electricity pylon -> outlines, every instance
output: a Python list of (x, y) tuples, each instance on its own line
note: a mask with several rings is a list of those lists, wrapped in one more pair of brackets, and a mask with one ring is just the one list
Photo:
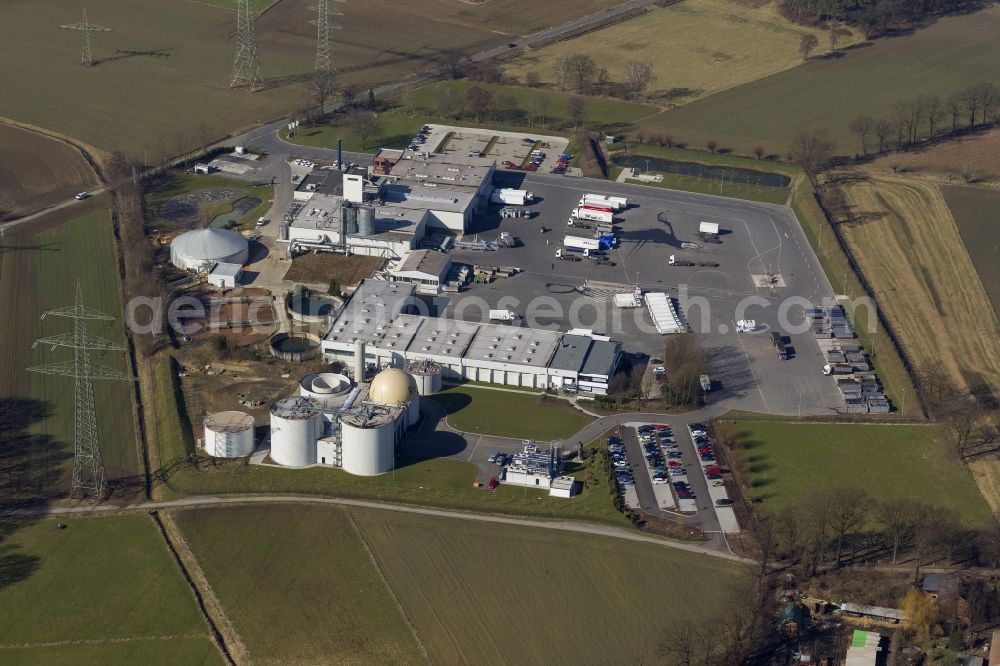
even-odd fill
[(90, 24), (87, 18), (86, 8), (83, 8), (83, 21), (80, 23), (60, 25), (60, 28), (64, 29), (81, 31), (83, 39), (82, 50), (81, 64), (85, 66), (92, 66), (94, 62), (92, 50), (92, 41), (91, 32), (99, 32), (112, 31), (111, 28)]
[[(342, 28), (339, 24), (330, 21), (330, 16), (339, 16), (344, 14), (340, 11), (329, 7), (329, 0), (317, 0), (317, 6), (310, 8), (317, 12), (317, 17), (312, 23), (317, 26), (317, 38), (316, 57), (314, 71), (316, 75), (335, 71), (332, 41), (330, 37), (330, 31)], [(337, 0), (342, 2), (345, 0)]]
[(90, 350), (109, 351), (125, 351), (124, 347), (114, 342), (88, 334), (85, 322), (89, 320), (114, 321), (114, 318), (84, 305), (81, 286), (77, 281), (75, 305), (44, 312), (41, 317), (54, 316), (73, 319), (73, 332), (39, 338), (31, 347), (40, 344), (73, 349), (75, 354), (73, 360), (28, 368), (30, 372), (71, 377), (75, 379), (74, 463), (70, 495), (74, 495), (79, 491), (84, 495), (91, 495), (98, 499), (104, 496), (106, 489), (106, 477), (99, 441), (93, 385), (94, 379), (106, 379), (136, 381), (134, 377), (103, 366), (92, 366), (90, 358)]
[(237, 11), (236, 51), (234, 62), (231, 88), (247, 86), (252, 90), (258, 89), (262, 83), (261, 66), (258, 54), (254, 25), (254, 18), (250, 6), (250, 0), (238, 0)]

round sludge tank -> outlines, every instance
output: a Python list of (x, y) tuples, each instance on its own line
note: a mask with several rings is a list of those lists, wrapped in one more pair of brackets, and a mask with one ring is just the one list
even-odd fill
[(361, 476), (373, 476), (382, 474), (391, 470), (394, 464), (396, 423), (399, 410), (381, 405), (365, 404), (348, 410), (341, 415), (342, 468), (349, 473)]
[(328, 400), (344, 394), (350, 390), (352, 383), (348, 377), (342, 374), (329, 372), (322, 373), (312, 373), (305, 376), (300, 382), (299, 392), (301, 396), (315, 398), (321, 400)]
[(424, 396), (432, 395), (440, 392), (442, 385), (442, 367), (439, 363), (429, 360), (416, 360), (409, 363), (406, 370), (414, 377), (419, 395)]
[(316, 442), (322, 436), (324, 429), (324, 421), (321, 413), (312, 399), (307, 397), (289, 397), (275, 401), (270, 410), (271, 432), (270, 458), (277, 464), (298, 467), (316, 464)]
[(204, 444), (206, 453), (212, 457), (229, 458), (244, 457), (252, 454), (254, 450), (254, 427), (255, 423), (253, 417), (245, 413), (236, 411), (225, 411), (208, 415), (203, 419), (204, 431)]
[(371, 402), (383, 405), (405, 405), (419, 396), (415, 379), (411, 374), (400, 368), (389, 368), (379, 373), (371, 382), (368, 395)]
[(181, 234), (172, 240), (170, 246), (171, 264), (185, 270), (208, 271), (217, 263), (226, 263), (245, 264), (249, 257), (249, 243), (241, 234), (229, 230), (213, 228), (203, 228), (194, 230)]

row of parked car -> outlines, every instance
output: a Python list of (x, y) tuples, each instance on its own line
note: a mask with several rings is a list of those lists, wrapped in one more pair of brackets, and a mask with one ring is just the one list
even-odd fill
[[(692, 423), (687, 426), (699, 456), (706, 478), (713, 487), (720, 487), (724, 485), (722, 478), (722, 468), (718, 465), (706, 427), (700, 423)], [(729, 506), (733, 504), (732, 500), (727, 498), (720, 498), (715, 501), (715, 506)]]
[(617, 437), (612, 436), (607, 439), (609, 453), (612, 464), (615, 469), (615, 475), (620, 491), (626, 486), (634, 484), (634, 479), (625, 454), (625, 446), (621, 439)]
[(687, 473), (682, 461), (682, 455), (670, 427), (664, 424), (638, 426), (637, 431), (640, 443), (643, 447), (646, 460), (652, 473), (653, 484), (670, 484), (676, 497), (680, 499), (694, 499), (694, 494), (686, 480), (678, 477), (686, 477)]
[(408, 146), (408, 151), (416, 152), (420, 150), (420, 147), (426, 143), (426, 135), (430, 133), (431, 128), (425, 124), (411, 140), (411, 142)]
[(508, 463), (511, 457), (511, 456), (500, 451), (490, 455), (487, 462), (495, 464), (499, 466), (502, 466)]

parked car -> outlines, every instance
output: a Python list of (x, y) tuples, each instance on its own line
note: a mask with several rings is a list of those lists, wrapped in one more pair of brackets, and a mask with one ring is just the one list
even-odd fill
[(488, 488), (492, 490), (498, 487), (499, 483), (499, 482), (496, 476), (492, 476), (489, 481), (487, 485)]
[(527, 163), (523, 168), (523, 170), (533, 172), (538, 170), (538, 165), (533, 163)]
[(75, 195), (75, 199), (79, 200), (83, 200), (89, 198), (91, 195), (87, 192), (80, 192)]
[(653, 479), (653, 483), (656, 484), (666, 484), (669, 480), (665, 477), (654, 477)]
[(492, 464), (497, 462), (496, 461), (500, 454), (498, 453), (494, 453), (489, 456), (488, 461), (488, 462)]
[(624, 460), (618, 460), (613, 463), (615, 467), (622, 468), (627, 467), (628, 463)]
[(672, 459), (667, 462), (667, 466), (670, 467), (675, 468), (682, 467), (682, 463), (676, 459)]
[(672, 468), (668, 468), (668, 473), (672, 476), (682, 476), (686, 475), (686, 470), (681, 467), (676, 467)]
[(724, 482), (722, 480), (716, 479), (711, 482), (712, 487), (720, 487), (724, 486)]
[(507, 460), (507, 455), (503, 453), (498, 453), (495, 463), (499, 466), (506, 464)]
[(726, 498), (720, 498), (715, 501), (715, 506), (720, 507), (725, 507), (733, 505), (733, 500)]

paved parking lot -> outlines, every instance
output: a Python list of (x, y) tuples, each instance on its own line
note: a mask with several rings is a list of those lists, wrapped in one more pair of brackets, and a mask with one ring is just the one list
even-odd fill
[[(498, 308), (508, 307), (527, 317), (528, 325), (565, 330), (576, 327), (589, 328), (623, 341), (626, 351), (661, 356), (665, 337), (656, 332), (646, 308), (624, 310), (613, 307), (613, 293), (628, 291), (637, 283), (644, 291), (664, 291), (680, 304), (681, 313), (704, 346), (714, 387), (709, 401), (735, 399), (744, 408), (786, 414), (830, 413), (843, 403), (832, 381), (821, 374), (822, 356), (810, 333), (788, 335), (794, 353), (789, 361), (779, 361), (768, 336), (778, 326), (778, 311), (789, 297), (801, 297), (801, 303), (818, 303), (834, 294), (789, 208), (589, 179), (571, 179), (545, 174), (499, 173), (497, 185), (526, 188), (538, 195), (535, 217), (501, 219), (495, 213), (478, 219), (473, 233), (490, 240), (506, 230), (521, 241), (519, 246), (489, 253), (454, 251), (453, 261), (522, 268), (519, 275), (487, 285), (474, 285), (460, 297), (475, 296)], [(615, 265), (599, 265), (587, 260), (574, 263), (554, 258), (567, 232), (566, 220), (583, 192), (591, 191), (628, 197), (633, 206), (618, 217), (620, 245), (609, 253)], [(701, 221), (719, 222), (722, 232), (720, 244), (697, 241), (697, 228)], [(670, 254), (696, 261), (718, 262), (718, 268), (685, 268), (668, 266)], [(735, 320), (753, 318), (760, 326), (755, 334), (735, 334)], [(760, 287), (753, 277), (768, 272), (779, 275), (781, 287)], [(788, 320), (802, 322), (802, 304), (788, 306)], [(699, 251), (681, 250), (680, 242), (699, 242)], [(453, 298), (445, 314), (453, 314), (457, 300)]]
[(431, 130), (423, 149), (434, 151), (449, 131), (453, 133), (444, 152), (465, 157), (472, 151), (483, 151), (493, 137), (497, 137), (487, 154), (497, 160), (498, 168), (507, 160), (519, 166), (531, 151), (531, 144), (527, 144), (522, 140), (529, 138), (550, 145), (539, 148), (547, 154), (540, 167), (541, 170), (550, 170), (560, 154), (564, 152), (568, 144), (566, 138), (529, 133), (514, 133), (434, 124), (429, 126)]

